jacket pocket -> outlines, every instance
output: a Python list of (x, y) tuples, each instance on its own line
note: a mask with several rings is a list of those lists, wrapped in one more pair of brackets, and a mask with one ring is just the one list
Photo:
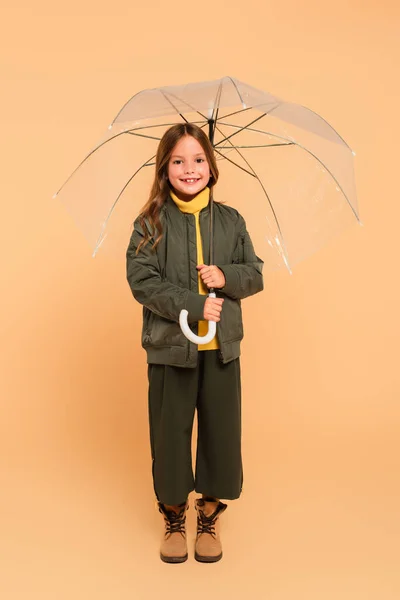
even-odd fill
[(181, 346), (185, 345), (185, 339), (181, 331), (179, 323), (165, 318), (158, 315), (146, 308), (145, 307), (143, 319), (142, 346), (145, 347), (160, 347)]
[(221, 319), (219, 323), (221, 342), (226, 343), (242, 340), (244, 335), (241, 304), (240, 300), (235, 300), (227, 296), (223, 296), (224, 300), (223, 307), (221, 313)]
[(244, 257), (245, 259), (244, 245), (245, 241), (243, 236), (241, 235), (240, 235), (237, 242), (234, 253), (233, 252), (232, 263), (235, 264), (241, 264), (245, 262)]
[(154, 313), (144, 306), (143, 309), (143, 314), (142, 337), (142, 345), (143, 347), (147, 346), (151, 344), (151, 330), (152, 322), (154, 319)]
[(239, 263), (242, 264), (245, 262), (245, 252), (244, 248), (245, 242), (244, 236), (240, 236), (239, 239), (238, 243), (239, 247)]

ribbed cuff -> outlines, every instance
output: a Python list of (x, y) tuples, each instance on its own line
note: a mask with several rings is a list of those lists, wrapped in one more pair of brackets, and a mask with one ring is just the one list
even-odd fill
[(225, 279), (225, 283), (224, 287), (219, 290), (222, 291), (228, 295), (234, 296), (237, 290), (239, 279), (237, 271), (234, 265), (217, 265), (220, 270), (224, 273)]
[(186, 301), (186, 307), (185, 307), (188, 312), (188, 323), (199, 321), (204, 319), (204, 306), (208, 295), (203, 295), (192, 292), (189, 291)]

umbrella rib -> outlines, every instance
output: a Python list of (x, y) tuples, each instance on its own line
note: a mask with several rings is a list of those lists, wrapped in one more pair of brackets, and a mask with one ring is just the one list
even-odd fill
[(237, 128), (239, 130), (228, 136), (226, 136), (222, 131), (221, 133), (225, 137), (217, 143), (217, 145), (222, 143), (228, 140), (235, 135), (245, 130), (257, 132), (267, 134), (282, 139), (286, 139), (286, 138), (272, 134), (268, 134), (268, 132), (251, 128), (251, 125), (262, 118), (263, 116), (267, 116), (268, 113), (264, 113), (258, 117), (254, 120), (249, 123), (249, 124), (241, 126), (240, 125), (230, 124), (224, 122), (220, 120), (218, 124), (229, 127)]
[[(208, 121), (207, 117), (203, 114), (188, 103), (187, 101), (183, 100), (174, 94), (170, 92), (167, 93), (171, 96), (172, 96), (181, 102), (182, 102), (188, 106), (192, 111), (200, 115), (204, 120)], [(176, 107), (175, 110), (177, 110)]]
[[(290, 271), (290, 267), (287, 253), (284, 242), (284, 237), (279, 224), (279, 221), (276, 214), (268, 194), (261, 180), (254, 169), (249, 163), (243, 155), (238, 149), (234, 148), (239, 155), (246, 163), (251, 170), (254, 176), (257, 180), (262, 188), (270, 206), (272, 212), (274, 216), (282, 241), (282, 248), (285, 256), (283, 257)], [(220, 133), (222, 132), (217, 128)]]
[[(225, 141), (227, 141), (232, 137), (236, 135), (241, 131), (245, 129), (247, 129), (254, 123), (258, 121), (262, 118), (268, 114), (269, 113), (263, 113), (246, 125), (242, 126), (237, 126), (239, 129), (239, 131), (234, 132), (219, 142), (217, 143), (219, 144)], [(221, 123), (221, 120), (219, 124), (226, 125), (225, 123)], [(225, 135), (220, 130), (219, 130), (222, 135)]]
[(122, 131), (105, 140), (102, 142), (91, 151), (89, 153), (78, 165), (67, 179), (62, 185), (57, 192), (53, 195), (53, 199), (57, 196), (66, 184), (80, 167), (90, 156), (104, 145), (109, 142), (111, 141), (120, 135), (121, 135), (127, 132), (123, 131)]
[[(213, 111), (212, 118), (216, 123), (218, 119), (219, 105), (222, 93), (222, 81), (221, 79), (217, 92), (216, 97), (214, 101), (214, 106)], [(214, 127), (214, 132), (215, 130), (215, 125)]]
[[(355, 216), (358, 221), (360, 222), (359, 216), (357, 214), (353, 206), (347, 196), (342, 187), (334, 175), (328, 167), (310, 150), (299, 143), (292, 139), (281, 136), (260, 130), (248, 127), (248, 131), (251, 131), (274, 137), (285, 140), (291, 140), (291, 145), (295, 145), (297, 146), (309, 154), (314, 158), (326, 169), (342, 192), (344, 196)], [(235, 127), (241, 130), (235, 133), (240, 133), (243, 129), (242, 127), (237, 125), (224, 123), (219, 124), (230, 127)], [(344, 142), (349, 150), (351, 151), (350, 147)], [(218, 144), (222, 142), (226, 140), (221, 140)]]
[(187, 123), (188, 123), (188, 120), (179, 112), (177, 108), (167, 96), (165, 92), (161, 89), (160, 90), (160, 91), (164, 97), (170, 104), (183, 120)]
[(220, 156), (245, 172), (253, 177), (256, 177), (256, 175), (250, 171), (241, 166), (234, 161), (228, 157), (222, 154), (218, 149), (214, 149)]
[(128, 100), (126, 102), (122, 107), (115, 117), (112, 121), (109, 127), (111, 128), (120, 114), (121, 114), (124, 109), (134, 98), (148, 90), (141, 90), (135, 94)]
[[(295, 143), (293, 142), (287, 142), (285, 143), (278, 143), (262, 145), (242, 145), (238, 146), (234, 145), (231, 145), (230, 149), (237, 148), (245, 149), (258, 148), (264, 148), (280, 146), (285, 146), (292, 145)], [(220, 149), (225, 149), (225, 147), (221, 147)]]
[(139, 171), (146, 166), (148, 166), (149, 161), (155, 158), (156, 155), (153, 156), (146, 160), (133, 174), (128, 180), (123, 187), (117, 197), (110, 209), (110, 210), (105, 220), (103, 221), (101, 230), (92, 256), (94, 257), (97, 253), (98, 249), (105, 238), (102, 237), (105, 229), (113, 211), (119, 199), (126, 188)]
[[(173, 123), (169, 122), (171, 123), (166, 123), (150, 125), (146, 125), (138, 127), (123, 130), (125, 131), (123, 132), (128, 132), (146, 129), (161, 127), (165, 127), (170, 126), (175, 124), (175, 122)], [(204, 124), (204, 120), (200, 121), (193, 121), (192, 123), (196, 124), (200, 124), (202, 123)], [(206, 125), (208, 123), (206, 122), (205, 122)]]
[[(245, 129), (252, 132), (259, 133), (280, 139), (285, 140), (289, 140), (293, 143), (296, 143), (293, 139), (282, 136), (266, 131), (261, 130), (247, 126), (242, 126), (234, 124), (224, 123), (226, 122), (219, 121), (219, 124), (228, 127), (236, 128), (241, 130), (235, 133), (239, 133)], [(221, 143), (225, 140), (224, 139), (219, 142), (217, 143)]]
[(228, 76), (228, 77), (234, 86), (239, 97), (240, 101), (242, 105), (245, 104), (243, 101), (242, 97), (236, 84), (232, 78), (233, 77)]
[[(130, 130), (123, 133), (128, 133), (128, 134), (149, 139), (152, 139), (157, 141), (161, 141), (161, 138), (156, 137), (152, 136), (148, 136), (143, 134), (134, 133), (136, 132)], [(199, 121), (198, 123), (202, 123), (201, 127), (199, 128), (204, 128), (207, 124), (207, 122), (205, 123)], [(156, 163), (150, 163), (153, 165)], [(143, 166), (148, 166), (147, 164)]]
[[(300, 144), (296, 142), (293, 143), (296, 145), (312, 156), (326, 169), (333, 179), (342, 192), (345, 198), (354, 214), (354, 215), (359, 223), (360, 221), (359, 217), (350, 201), (347, 196), (342, 187), (334, 175), (328, 167), (312, 152)], [(346, 143), (346, 146), (350, 149), (347, 145)]]
[(161, 138), (147, 135), (134, 132), (135, 131), (128, 131), (124, 133), (128, 133), (129, 135), (133, 135), (133, 136), (145, 138), (154, 140), (159, 141), (161, 140)]
[[(311, 109), (309, 109), (309, 108), (299, 104), (295, 104), (295, 106), (299, 106), (312, 113), (323, 120), (338, 136), (349, 150), (351, 151), (350, 147), (338, 132), (320, 115)], [(287, 102), (283, 102), (279, 105), (275, 106), (271, 111), (276, 109), (279, 106), (285, 104), (292, 104), (294, 103)]]
[(232, 116), (254, 109), (256, 107), (246, 107), (248, 108), (243, 108), (237, 111), (235, 111), (226, 115), (225, 115), (221, 118), (226, 118)]

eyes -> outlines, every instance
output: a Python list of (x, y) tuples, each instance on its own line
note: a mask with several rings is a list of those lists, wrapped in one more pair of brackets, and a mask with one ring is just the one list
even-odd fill
[[(181, 159), (176, 159), (172, 161), (172, 164), (179, 164), (183, 162)], [(194, 161), (197, 162), (201, 162), (199, 163), (205, 162), (205, 159), (201, 158), (198, 158)]]

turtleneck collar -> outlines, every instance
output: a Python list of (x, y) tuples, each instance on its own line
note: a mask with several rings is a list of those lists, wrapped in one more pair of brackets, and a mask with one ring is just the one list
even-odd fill
[(209, 202), (210, 189), (207, 185), (203, 190), (196, 195), (193, 199), (188, 202), (180, 200), (172, 190), (170, 191), (170, 195), (173, 200), (178, 207), (182, 212), (189, 213), (193, 214), (198, 212), (207, 206)]

